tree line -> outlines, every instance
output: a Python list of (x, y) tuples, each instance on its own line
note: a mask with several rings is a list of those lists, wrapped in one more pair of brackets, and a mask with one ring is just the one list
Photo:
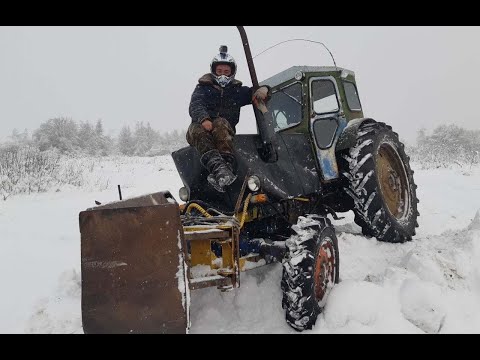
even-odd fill
[(407, 151), (413, 160), (419, 162), (423, 168), (431, 168), (448, 167), (453, 164), (462, 166), (466, 165), (470, 166), (480, 164), (480, 130), (468, 130), (453, 124), (441, 125), (434, 128), (430, 134), (424, 129), (420, 129), (417, 134), (416, 145), (408, 147)]
[(93, 124), (87, 121), (78, 123), (70, 118), (60, 117), (50, 119), (41, 124), (39, 128), (33, 131), (31, 137), (27, 129), (21, 132), (14, 128), (10, 137), (10, 144), (27, 144), (35, 146), (41, 151), (55, 149), (64, 154), (75, 154), (95, 156), (106, 156), (116, 154), (131, 156), (152, 156), (168, 154), (177, 149), (188, 145), (185, 139), (185, 131), (171, 131), (163, 134), (151, 127), (150, 123), (137, 122), (133, 128), (124, 125), (116, 138), (105, 134), (101, 118)]
[[(163, 134), (153, 129), (149, 123), (137, 122), (134, 127), (123, 126), (116, 137), (106, 135), (100, 118), (93, 124), (89, 122), (76, 122), (70, 118), (61, 117), (50, 119), (40, 125), (30, 136), (27, 130), (22, 133), (14, 129), (10, 138), (12, 144), (28, 144), (37, 148), (41, 151), (56, 150), (62, 154), (100, 156), (106, 156), (116, 154), (130, 156), (149, 156), (166, 155), (176, 150), (188, 145), (185, 138), (186, 132), (177, 130)], [(474, 165), (480, 163), (480, 130), (468, 130), (453, 124), (448, 125), (439, 125), (429, 133), (424, 129), (418, 130), (416, 144), (407, 146), (407, 153), (413, 160), (418, 162), (424, 167), (446, 167), (452, 164), (465, 164)]]

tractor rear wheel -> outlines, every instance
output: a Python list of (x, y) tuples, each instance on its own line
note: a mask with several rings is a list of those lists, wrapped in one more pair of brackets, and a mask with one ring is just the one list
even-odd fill
[(355, 222), (362, 227), (362, 234), (369, 236), (373, 236), (382, 241), (395, 243), (409, 241), (415, 233), (415, 229), (418, 225), (417, 219), (418, 215), (417, 206), (416, 186), (409, 163), (409, 159), (404, 150), (404, 144), (399, 141), (398, 134), (392, 131), (391, 127), (383, 123), (368, 121), (361, 124), (358, 132), (356, 144), (343, 156), (348, 164), (343, 170), (343, 174), (348, 181), (345, 191), (352, 199), (354, 204)]
[(339, 265), (339, 256), (337, 240), (334, 229), (327, 218), (313, 215), (306, 217), (299, 217), (297, 224), (292, 227), (297, 234), (289, 238), (286, 242), (287, 253), (283, 261), (282, 289), (283, 294), (282, 306), (286, 311), (286, 321), (293, 328), (298, 331), (310, 329), (315, 325), (318, 316), (324, 308), (328, 295), (335, 283), (338, 283)]

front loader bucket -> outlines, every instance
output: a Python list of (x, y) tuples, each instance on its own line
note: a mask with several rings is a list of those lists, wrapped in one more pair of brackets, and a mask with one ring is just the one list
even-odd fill
[(84, 333), (186, 333), (188, 329), (188, 287), (184, 252), (185, 243), (178, 205), (168, 191), (116, 202), (82, 211), (79, 215), (81, 242), (82, 321)]

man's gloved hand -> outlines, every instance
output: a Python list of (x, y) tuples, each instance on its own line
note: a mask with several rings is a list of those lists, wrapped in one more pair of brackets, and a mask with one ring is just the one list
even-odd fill
[(253, 97), (264, 102), (269, 99), (269, 88), (266, 86), (261, 86), (254, 92)]
[(211, 121), (209, 121), (211, 120), (207, 118), (203, 120), (201, 124), (204, 129), (208, 131), (211, 131), (213, 127), (213, 125)]

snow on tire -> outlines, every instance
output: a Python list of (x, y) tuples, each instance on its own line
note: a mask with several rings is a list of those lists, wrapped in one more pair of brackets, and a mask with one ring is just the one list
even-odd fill
[(286, 311), (286, 321), (293, 328), (298, 331), (310, 329), (314, 326), (318, 316), (322, 311), (331, 288), (338, 282), (339, 266), (339, 257), (337, 240), (334, 229), (327, 218), (314, 215), (310, 215), (306, 217), (299, 217), (297, 224), (292, 227), (296, 234), (292, 236), (286, 241), (287, 253), (283, 261), (283, 272), (281, 285), (283, 294), (282, 306)]
[(399, 141), (398, 134), (392, 131), (391, 127), (383, 123), (371, 121), (366, 121), (360, 126), (357, 136), (356, 145), (351, 148), (348, 153), (343, 155), (348, 164), (342, 175), (348, 179), (348, 185), (345, 189), (346, 193), (353, 199), (354, 204), (355, 222), (361, 227), (364, 235), (373, 236), (382, 241), (395, 243), (409, 241), (415, 234), (415, 229), (418, 225), (417, 218), (419, 214), (417, 208), (416, 186), (413, 177), (413, 172), (409, 164), (409, 159), (404, 150), (404, 144)]

